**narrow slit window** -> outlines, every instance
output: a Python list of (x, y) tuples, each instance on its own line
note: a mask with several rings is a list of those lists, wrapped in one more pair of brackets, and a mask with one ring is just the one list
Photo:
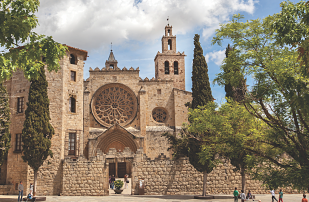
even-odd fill
[(16, 142), (15, 151), (21, 151), (22, 147), (21, 149), (22, 134), (16, 134)]
[(169, 62), (167, 61), (165, 61), (165, 74), (169, 74)]
[(71, 71), (71, 81), (76, 81), (76, 71)]
[(178, 67), (178, 62), (176, 61), (174, 61), (174, 74), (177, 75), (179, 74)]
[(168, 36), (170, 36), (170, 29), (168, 29)]
[(19, 97), (17, 101), (17, 113), (23, 113), (24, 111), (24, 97)]
[(76, 113), (76, 99), (74, 97), (70, 97), (69, 102), (69, 111), (73, 113)]
[(76, 141), (76, 133), (69, 133), (69, 155), (75, 155)]

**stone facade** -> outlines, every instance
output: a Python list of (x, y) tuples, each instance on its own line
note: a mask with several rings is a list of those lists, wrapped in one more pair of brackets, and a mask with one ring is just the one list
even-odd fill
[(109, 186), (108, 181), (108, 166), (105, 165), (105, 160), (102, 155), (98, 155), (97, 157), (90, 160), (88, 160), (82, 157), (75, 161), (74, 161), (69, 157), (64, 159), (63, 168), (63, 176), (62, 195), (80, 196), (82, 195), (101, 196), (108, 195), (108, 190)]
[[(87, 57), (87, 51), (82, 50), (68, 46), (68, 52), (60, 62), (60, 70), (56, 72), (45, 72), (48, 83), (48, 97), (50, 101), (50, 121), (55, 130), (55, 135), (51, 138), (53, 158), (48, 158), (38, 171), (37, 190), (37, 195), (108, 195), (108, 175), (114, 175), (121, 178), (126, 174), (132, 177), (132, 194), (138, 193), (138, 183), (141, 178), (145, 179), (145, 194), (194, 194), (201, 193), (202, 187), (202, 174), (196, 171), (189, 163), (187, 159), (171, 160), (172, 155), (171, 151), (167, 151), (169, 145), (166, 138), (160, 135), (167, 132), (177, 135), (183, 123), (187, 121), (188, 108), (183, 104), (192, 101), (192, 93), (185, 90), (185, 70), (184, 53), (176, 52), (176, 36), (172, 34), (172, 27), (168, 25), (165, 29), (165, 34), (162, 38), (162, 53), (158, 52), (154, 60), (155, 64), (155, 78), (149, 79), (143, 79), (139, 77), (139, 68), (118, 68), (118, 63), (112, 50), (103, 68), (89, 69), (90, 74), (88, 80), (83, 81), (84, 62)], [(30, 83), (24, 76), (22, 72), (18, 71), (12, 75), (12, 79), (5, 82), (10, 97), (12, 146), (9, 151), (7, 161), (1, 166), (0, 183), (0, 193), (18, 194), (17, 186), (19, 181), (23, 181), (25, 189), (24, 194), (29, 193), (29, 186), (33, 181), (33, 170), (22, 159), (19, 135), (22, 131)], [(230, 165), (224, 163), (209, 175), (208, 193), (230, 193), (234, 186), (240, 186), (239, 174), (233, 173)], [(248, 180), (249, 188), (255, 193), (263, 193), (260, 183)]]

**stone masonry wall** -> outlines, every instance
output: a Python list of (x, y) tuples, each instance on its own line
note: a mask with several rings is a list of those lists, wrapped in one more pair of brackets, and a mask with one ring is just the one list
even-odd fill
[(109, 194), (108, 177), (108, 164), (105, 164), (105, 159), (100, 155), (97, 156), (90, 161), (86, 159), (81, 157), (74, 161), (69, 158), (65, 158), (63, 165), (63, 180), (62, 195), (77, 196), (85, 195), (90, 196), (104, 196)]
[[(202, 173), (197, 171), (190, 163), (188, 158), (183, 158), (174, 161), (161, 154), (155, 160), (151, 160), (140, 151), (138, 151), (133, 162), (132, 177), (132, 191), (134, 194), (138, 194), (138, 186), (140, 178), (145, 180), (145, 195), (179, 195), (198, 194), (202, 194), (203, 182), (203, 177)], [(233, 166), (227, 161), (221, 164), (210, 173), (208, 174), (207, 181), (207, 194), (232, 194), (235, 187), (241, 188), (241, 176), (239, 172), (233, 172)], [(255, 180), (251, 180), (247, 175), (246, 186), (248, 191), (249, 189), (254, 194), (264, 194), (270, 192), (263, 187), (261, 182)]]

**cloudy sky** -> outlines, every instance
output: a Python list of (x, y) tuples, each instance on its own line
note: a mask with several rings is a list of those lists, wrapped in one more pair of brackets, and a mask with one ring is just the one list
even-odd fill
[[(157, 52), (161, 50), (161, 38), (164, 33), (164, 28), (167, 24), (167, 17), (169, 16), (169, 22), (173, 27), (173, 34), (176, 34), (177, 46), (177, 51), (183, 52), (187, 55), (186, 59), (186, 90), (191, 91), (192, 84), (191, 79), (193, 52), (193, 40), (194, 34), (201, 34), (200, 40), (209, 69), (209, 75), (211, 83), (216, 76), (220, 71), (220, 67), (228, 41), (224, 42), (222, 47), (216, 45), (212, 46), (211, 41), (216, 29), (219, 28), (219, 24), (228, 22), (234, 14), (240, 13), (244, 15), (246, 20), (261, 18), (280, 12), (280, 5), (281, 0), (64, 0), (41, 0), (41, 5), (37, 14), (40, 25), (36, 30), (39, 34), (51, 35), (58, 42), (82, 49), (87, 50), (89, 56), (85, 62), (84, 75), (84, 79), (88, 78), (89, 74), (89, 67), (95, 68), (96, 67), (102, 68), (109, 55), (111, 41), (113, 44), (113, 51), (118, 63), (118, 67), (129, 67), (140, 68), (140, 78), (151, 78), (155, 76), (154, 71), (154, 58)], [(223, 88), (215, 85), (211, 85), (213, 95), (218, 103), (222, 103), (225, 93)], [(300, 2), (295, 0), (291, 2)]]

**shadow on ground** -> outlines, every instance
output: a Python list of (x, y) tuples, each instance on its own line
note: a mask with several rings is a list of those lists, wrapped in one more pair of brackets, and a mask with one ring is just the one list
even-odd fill
[(151, 198), (166, 199), (173, 199), (190, 200), (194, 199), (194, 195), (135, 195), (131, 197), (147, 198)]
[(0, 201), (3, 202), (16, 202), (18, 200), (18, 196), (15, 197), (13, 198), (14, 197), (10, 198), (4, 198), (0, 197)]

